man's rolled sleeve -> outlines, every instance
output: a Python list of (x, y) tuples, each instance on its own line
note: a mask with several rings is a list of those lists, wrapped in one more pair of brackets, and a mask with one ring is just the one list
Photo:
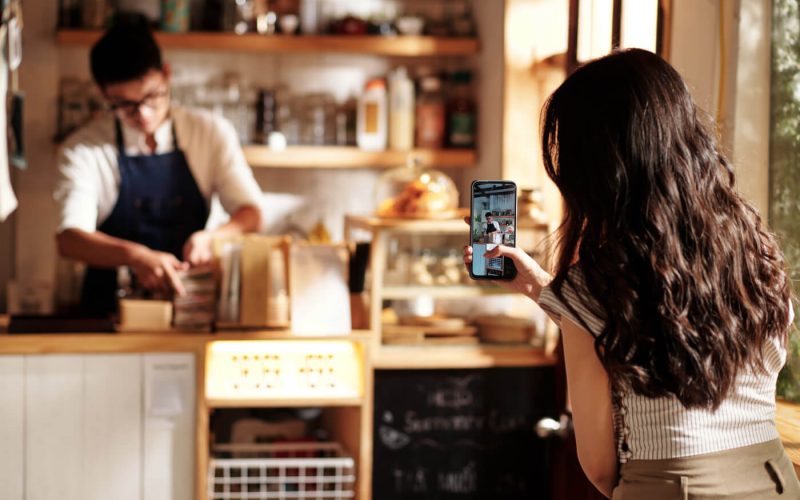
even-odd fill
[(93, 232), (97, 229), (98, 211), (98, 186), (96, 175), (91, 172), (91, 159), (81, 152), (81, 146), (70, 148), (63, 148), (59, 154), (59, 168), (60, 176), (56, 186), (54, 196), (59, 205), (60, 217), (58, 228), (59, 234), (67, 229), (78, 229), (89, 232)]
[(214, 185), (215, 190), (225, 211), (232, 214), (244, 206), (252, 206), (260, 210), (260, 204), (262, 196), (261, 190), (255, 179), (251, 168), (247, 163), (239, 143), (238, 136), (230, 123), (220, 120), (218, 124), (219, 136), (219, 143), (215, 149), (218, 162)]

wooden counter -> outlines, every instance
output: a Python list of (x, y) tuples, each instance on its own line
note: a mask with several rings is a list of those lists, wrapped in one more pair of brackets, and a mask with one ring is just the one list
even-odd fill
[(8, 334), (0, 332), (0, 354), (7, 354), (104, 353), (187, 352), (204, 352), (207, 343), (217, 341), (290, 340), (348, 340), (366, 342), (370, 339), (370, 331), (356, 331), (349, 335), (327, 336), (298, 336), (285, 331), (268, 331), (244, 331), (217, 333), (154, 332), (150, 333), (66, 333), (52, 334)]
[[(348, 335), (324, 336), (299, 336), (287, 331), (230, 331), (214, 333), (198, 333), (176, 331), (137, 333), (73, 333), (7, 334), (8, 318), (0, 314), (0, 355), (90, 354), (129, 353), (173, 353), (177, 352), (194, 354), (196, 360), (195, 457), (195, 483), (196, 499), (206, 499), (209, 435), (208, 431), (210, 406), (205, 394), (206, 360), (206, 349), (210, 343), (218, 341), (251, 341), (288, 340), (293, 341), (322, 340), (345, 340), (359, 343), (365, 346), (370, 344), (373, 335), (367, 331), (355, 331)], [(371, 399), (366, 394), (357, 401), (348, 401), (340, 411), (346, 424), (337, 424), (347, 432), (342, 439), (355, 450), (362, 450), (356, 456), (369, 456), (364, 454), (369, 449), (370, 429), (361, 423), (368, 420), (371, 410)], [(368, 477), (370, 464), (369, 459), (359, 460), (359, 477)], [(359, 498), (369, 498), (369, 481), (359, 481)], [(371, 367), (367, 371), (364, 390), (371, 391)], [(315, 404), (321, 401), (306, 401)]]

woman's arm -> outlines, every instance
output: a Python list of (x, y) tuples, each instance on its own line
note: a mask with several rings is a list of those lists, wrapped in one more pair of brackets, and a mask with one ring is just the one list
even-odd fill
[(601, 493), (610, 498), (613, 490), (617, 483), (618, 470), (613, 422), (613, 415), (611, 391), (608, 377), (594, 350), (594, 336), (567, 318), (561, 318), (561, 328), (567, 377), (567, 382), (577, 446), (578, 458), (587, 477)]
[[(568, 386), (573, 416), (579, 461), (589, 480), (609, 499), (617, 481), (617, 463), (611, 392), (608, 377), (594, 350), (594, 337), (584, 329), (565, 317), (552, 317), (561, 326)], [(518, 248), (498, 245), (494, 250), (487, 252), (485, 258), (505, 256), (514, 260), (518, 274), (512, 281), (499, 281), (498, 284), (527, 296), (538, 303), (541, 291), (551, 280), (551, 276), (532, 258)], [(470, 267), (472, 260), (472, 247), (467, 245), (464, 249), (464, 264)]]

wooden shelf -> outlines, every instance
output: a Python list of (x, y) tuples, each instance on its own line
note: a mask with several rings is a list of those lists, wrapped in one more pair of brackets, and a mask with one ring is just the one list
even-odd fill
[[(385, 218), (374, 216), (366, 216), (346, 215), (346, 226), (355, 229), (360, 229), (370, 231), (379, 229), (393, 233), (453, 235), (464, 234), (469, 235), (469, 226), (462, 220), (469, 215), (469, 209), (463, 208), (457, 211), (452, 218), (414, 219)], [(526, 230), (549, 231), (549, 226), (546, 224), (532, 223), (525, 220), (519, 220), (517, 226), (519, 230)]]
[(390, 300), (407, 299), (413, 299), (423, 296), (427, 296), (437, 298), (463, 298), (480, 297), (488, 295), (516, 294), (503, 288), (492, 286), (492, 287), (477, 285), (466, 285), (460, 286), (456, 285), (454, 286), (388, 286), (384, 287), (381, 294), (381, 298)]
[(364, 216), (346, 215), (345, 220), (345, 227), (370, 231), (377, 230), (382, 230), (394, 233), (421, 234), (463, 234), (467, 240), (469, 236), (469, 227), (462, 218), (469, 215), (469, 209), (459, 209), (455, 217), (438, 219), (413, 219), (385, 218), (373, 216)]
[(373, 367), (377, 369), (458, 369), (504, 367), (550, 366), (555, 365), (556, 361), (555, 356), (546, 354), (544, 349), (523, 345), (497, 345), (481, 344), (479, 345), (453, 346), (382, 346), (376, 350), (373, 360)]
[[(156, 33), (156, 38), (160, 46), (165, 49), (205, 50), (287, 54), (308, 53), (343, 53), (406, 57), (447, 56), (461, 56), (477, 54), (479, 47), (477, 39), (421, 36), (400, 36), (392, 37), (370, 36), (337, 36), (331, 35), (309, 36), (266, 35), (250, 34), (239, 35), (232, 33), (210, 32), (190, 32), (188, 33)], [(91, 46), (98, 40), (103, 32), (94, 30), (58, 30), (57, 35), (58, 44), (66, 46)]]
[(476, 151), (468, 149), (447, 149), (439, 150), (417, 149), (409, 152), (397, 151), (369, 152), (353, 147), (321, 146), (297, 146), (278, 151), (265, 146), (244, 146), (245, 157), (253, 168), (316, 168), (333, 169), (356, 168), (387, 168), (405, 165), (410, 154), (420, 158), (424, 165), (439, 168), (457, 168), (473, 166), (476, 162)]

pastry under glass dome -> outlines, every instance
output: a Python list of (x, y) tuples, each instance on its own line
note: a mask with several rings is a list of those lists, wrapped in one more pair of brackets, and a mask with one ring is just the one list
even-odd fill
[(452, 179), (441, 171), (424, 167), (419, 157), (409, 156), (406, 166), (399, 167), (389, 170), (379, 178), (375, 192), (375, 199), (378, 216), (388, 218), (442, 218), (453, 217), (457, 212), (459, 196), (458, 191)]

